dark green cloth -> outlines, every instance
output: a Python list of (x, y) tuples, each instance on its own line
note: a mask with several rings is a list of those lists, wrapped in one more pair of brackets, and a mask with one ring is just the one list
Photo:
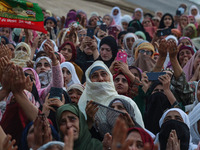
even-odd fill
[(61, 117), (62, 113), (66, 111), (69, 111), (76, 115), (79, 119), (79, 128), (80, 126), (79, 133), (79, 137), (74, 143), (74, 150), (102, 150), (103, 148), (102, 144), (99, 140), (92, 138), (90, 133), (84, 116), (80, 110), (79, 109), (77, 105), (73, 104), (66, 104), (60, 107), (59, 107), (56, 114), (57, 124), (59, 124)]

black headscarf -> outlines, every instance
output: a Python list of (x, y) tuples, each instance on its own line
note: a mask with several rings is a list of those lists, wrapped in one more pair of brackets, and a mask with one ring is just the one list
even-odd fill
[(173, 29), (174, 27), (174, 21), (173, 16), (169, 13), (165, 13), (162, 17), (159, 25), (159, 29), (162, 29), (166, 27), (164, 23), (164, 20), (165, 16), (169, 16), (172, 20), (172, 23), (170, 27), (169, 28)]
[(107, 66), (107, 67), (111, 67), (110, 66), (115, 59), (117, 55), (118, 49), (116, 41), (112, 36), (106, 36), (108, 37), (104, 37), (101, 41), (100, 43), (100, 47), (104, 44), (108, 44), (106, 45), (110, 46), (112, 53), (112, 58), (108, 61), (103, 61), (100, 55), (98, 59), (98, 60), (102, 60)]
[(188, 127), (185, 123), (175, 120), (170, 120), (162, 124), (161, 129), (159, 135), (160, 150), (166, 150), (166, 147), (171, 130), (175, 130), (178, 138), (180, 141), (180, 149), (183, 150), (187, 150), (189, 149), (190, 137), (190, 132)]

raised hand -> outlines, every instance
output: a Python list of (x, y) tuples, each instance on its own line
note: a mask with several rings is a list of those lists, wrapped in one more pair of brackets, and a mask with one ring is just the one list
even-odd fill
[(94, 104), (92, 100), (91, 101), (90, 100), (86, 106), (86, 110), (85, 108), (87, 116), (87, 122), (89, 129), (92, 128), (93, 122), (94, 124), (94, 119), (95, 115), (98, 110), (98, 105)]
[(103, 146), (103, 150), (109, 150), (110, 149), (111, 150), (112, 140), (112, 136), (108, 133), (107, 132), (104, 136), (104, 138), (102, 142)]
[(0, 48), (0, 58), (7, 56), (8, 59), (10, 60), (12, 57), (12, 53), (10, 49), (7, 45), (1, 45)]
[(47, 42), (49, 41), (47, 40), (48, 41), (44, 43), (44, 50), (52, 61), (52, 65), (55, 66), (60, 62), (58, 61), (56, 56), (54, 52), (54, 48), (49, 44)]
[(65, 135), (64, 139), (65, 145), (63, 150), (73, 150), (74, 140), (73, 128), (71, 128), (66, 132), (68, 132), (67, 135)]
[(167, 143), (166, 150), (180, 150), (180, 139), (179, 141), (175, 130), (171, 130), (171, 131), (169, 135), (168, 142)]
[(166, 58), (167, 54), (168, 46), (168, 41), (167, 43), (166, 39), (162, 39), (159, 44), (156, 42), (155, 41), (155, 46), (156, 46), (159, 52), (159, 57), (161, 57)]
[(1, 148), (3, 148), (0, 150), (16, 150), (19, 148), (16, 146), (13, 145), (16, 143), (16, 140), (12, 140), (11, 141), (12, 137), (11, 135), (7, 135), (3, 142), (3, 144)]
[(163, 90), (165, 91), (166, 90), (170, 90), (170, 83), (171, 79), (169, 75), (168, 74), (164, 74), (166, 75), (159, 76), (158, 80), (161, 82), (163, 86)]
[(168, 50), (170, 59), (177, 59), (177, 55), (181, 46), (182, 46), (182, 43), (177, 46), (175, 41), (173, 40), (169, 40), (168, 43)]

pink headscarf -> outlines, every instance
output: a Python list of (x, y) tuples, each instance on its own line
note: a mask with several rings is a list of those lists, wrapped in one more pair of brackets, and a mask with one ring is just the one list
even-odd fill
[(39, 93), (40, 88), (41, 90), (41, 86), (40, 82), (39, 77), (35, 70), (31, 68), (23, 68), (23, 71), (30, 70), (32, 71), (35, 77), (35, 81), (36, 87)]
[(191, 81), (189, 80), (193, 77), (194, 71), (193, 70), (195, 57), (200, 54), (200, 50), (196, 52), (197, 53), (193, 55), (184, 67), (183, 70), (186, 76), (186, 80), (189, 81)]

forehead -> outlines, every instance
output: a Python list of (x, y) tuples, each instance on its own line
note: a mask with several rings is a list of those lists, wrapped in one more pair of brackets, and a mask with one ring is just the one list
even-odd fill
[(122, 78), (126, 79), (124, 75), (123, 74), (119, 74), (116, 78)]
[(110, 46), (106, 44), (104, 44), (100, 47), (103, 48), (101, 47), (106, 48), (110, 48)]
[(124, 107), (122, 103), (120, 102), (116, 102), (115, 100), (112, 104), (112, 106), (123, 106)]
[(102, 72), (106, 72), (107, 74), (106, 70), (100, 69), (98, 70), (97, 70), (92, 74), (97, 74)]
[(37, 63), (49, 63), (46, 59), (42, 59)]
[(64, 111), (61, 116), (61, 119), (69, 116), (76, 116), (77, 117), (75, 114), (69, 111)]
[(167, 113), (166, 116), (166, 117), (171, 116), (178, 116), (182, 118), (182, 117), (178, 111), (171, 111)]

